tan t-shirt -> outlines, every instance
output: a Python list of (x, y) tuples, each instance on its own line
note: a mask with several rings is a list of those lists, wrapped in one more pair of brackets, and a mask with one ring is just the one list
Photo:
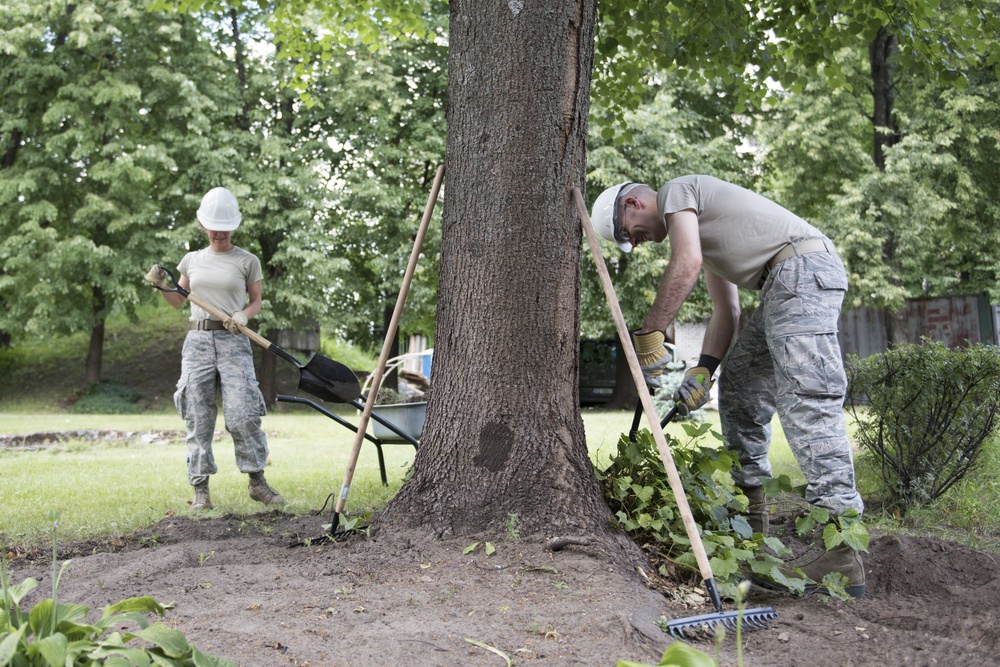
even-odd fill
[[(187, 253), (178, 266), (179, 273), (188, 277), (191, 292), (201, 299), (228, 314), (241, 309), (246, 305), (247, 286), (262, 279), (262, 271), (259, 259), (255, 255), (240, 248), (236, 247), (224, 253), (215, 253), (209, 248)], [(216, 319), (192, 302), (190, 320)]]
[(741, 287), (757, 290), (766, 262), (791, 241), (824, 236), (821, 232), (800, 217), (768, 199), (741, 187), (707, 175), (688, 175), (668, 181), (657, 193), (658, 212), (666, 225), (666, 216), (685, 209), (692, 209), (697, 213), (703, 264), (706, 269)]

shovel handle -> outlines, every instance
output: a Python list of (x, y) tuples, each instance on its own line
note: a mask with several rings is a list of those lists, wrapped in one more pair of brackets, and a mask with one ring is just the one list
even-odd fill
[[(206, 302), (179, 285), (175, 276), (171, 270), (162, 264), (157, 265), (169, 275), (174, 286), (171, 290), (154, 285), (159, 291), (176, 292), (214, 317), (223, 322), (231, 316), (218, 308)], [(252, 341), (263, 348), (272, 352), (297, 366), (302, 366), (299, 362), (279, 348), (272, 347), (272, 343), (248, 327), (237, 325), (240, 331)]]

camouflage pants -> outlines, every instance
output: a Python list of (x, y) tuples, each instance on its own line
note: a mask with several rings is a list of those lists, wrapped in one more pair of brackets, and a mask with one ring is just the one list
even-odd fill
[(761, 293), (761, 303), (738, 336), (727, 357), (720, 380), (720, 415), (727, 446), (737, 454), (743, 468), (732, 471), (736, 483), (745, 486), (756, 486), (758, 478), (772, 476), (768, 455), (771, 433), (770, 423), (776, 410), (791, 450), (808, 482), (806, 500), (838, 515), (852, 508), (862, 513), (864, 504), (856, 489), (853, 459), (847, 435), (843, 407), (846, 391), (846, 378), (837, 336), (839, 315), (847, 284), (846, 273), (836, 253), (819, 252), (788, 258), (770, 273)]
[(187, 421), (188, 483), (195, 485), (207, 480), (217, 469), (212, 450), (212, 442), (217, 416), (217, 391), (221, 390), (226, 429), (233, 437), (237, 467), (243, 473), (258, 472), (265, 467), (269, 451), (266, 437), (261, 427), (261, 418), (266, 412), (264, 400), (257, 383), (249, 339), (223, 331), (189, 331), (183, 345), (181, 374), (174, 397), (174, 402), (180, 416)]

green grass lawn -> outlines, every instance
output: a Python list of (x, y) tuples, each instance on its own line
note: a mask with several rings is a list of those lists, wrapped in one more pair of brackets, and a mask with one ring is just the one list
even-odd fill
[[(186, 479), (183, 422), (172, 412), (135, 415), (78, 415), (57, 411), (36, 414), (0, 412), (0, 434), (107, 429), (132, 432), (164, 431), (171, 437), (150, 442), (137, 438), (100, 443), (76, 438), (36, 450), (0, 449), (0, 495), (3, 499), (0, 540), (9, 545), (36, 546), (47, 541), (50, 511), (58, 511), (61, 540), (72, 541), (119, 536), (150, 527), (170, 514), (186, 514), (193, 493)], [(329, 496), (339, 492), (355, 435), (323, 415), (296, 408), (264, 417), (271, 450), (268, 481), (288, 499), (287, 511), (301, 515), (321, 509)], [(1000, 550), (1000, 449), (995, 442), (983, 451), (982, 466), (937, 502), (902, 517), (884, 513), (870, 505), (865, 520), (875, 532), (885, 534), (902, 530), (946, 538), (986, 550)], [(389, 486), (381, 485), (375, 446), (364, 443), (347, 502), (347, 514), (380, 510), (399, 488), (416, 451), (410, 445), (384, 444)], [(249, 516), (265, 509), (246, 495), (247, 477), (236, 470), (231, 438), (223, 431), (214, 448), (219, 471), (211, 480), (212, 497), (216, 507), (208, 516), (231, 514)], [(631, 427), (632, 411), (583, 410), (583, 417), (589, 451), (594, 464), (604, 468), (616, 449), (617, 440)], [(771, 457), (775, 475), (787, 474), (796, 485), (803, 482), (802, 476), (775, 419)], [(859, 487), (867, 501), (877, 484), (871, 466), (858, 456)], [(669, 424), (666, 431), (683, 442), (686, 438), (681, 424)], [(350, 408), (338, 413), (355, 424), (359, 414)], [(707, 412), (708, 419), (718, 429), (718, 413)]]
[[(193, 493), (186, 479), (186, 448), (183, 441), (183, 423), (175, 413), (128, 415), (99, 415), (0, 413), (0, 434), (109, 429), (132, 432), (160, 431), (173, 432), (171, 438), (149, 442), (137, 438), (107, 443), (76, 438), (33, 451), (14, 449), (0, 450), (0, 479), (3, 485), (4, 509), (0, 530), (6, 542), (22, 545), (43, 543), (49, 527), (48, 512), (59, 511), (61, 539), (72, 541), (127, 534), (151, 526), (169, 514), (186, 514)], [(303, 514), (320, 509), (330, 494), (339, 492), (355, 434), (321, 414), (299, 411), (269, 414), (263, 421), (271, 451), (267, 480), (288, 499), (287, 511)], [(351, 514), (381, 509), (398, 489), (416, 451), (409, 444), (383, 444), (389, 485), (381, 485), (375, 446), (367, 442), (363, 445), (346, 507)], [(247, 497), (247, 477), (236, 470), (231, 437), (224, 433), (213, 447), (219, 471), (210, 482), (215, 509), (209, 515), (228, 513), (248, 515), (264, 510), (262, 506)], [(631, 427), (632, 411), (585, 410), (583, 414), (590, 456), (598, 464), (605, 464), (614, 452), (619, 437)], [(779, 431), (773, 451), (776, 464), (785, 472), (798, 472)], [(667, 431), (680, 438), (684, 437), (680, 424), (669, 424)], [(355, 424), (359, 416), (352, 409), (338, 413)], [(786, 471), (784, 459), (795, 469)], [(217, 429), (223, 429), (221, 416)]]

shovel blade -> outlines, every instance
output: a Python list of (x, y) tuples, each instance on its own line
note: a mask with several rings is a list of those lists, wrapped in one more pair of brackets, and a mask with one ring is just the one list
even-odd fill
[(298, 385), (300, 389), (327, 402), (344, 403), (357, 399), (361, 393), (360, 386), (356, 374), (346, 366), (319, 354), (312, 357), (308, 363), (300, 368), (300, 380)]

